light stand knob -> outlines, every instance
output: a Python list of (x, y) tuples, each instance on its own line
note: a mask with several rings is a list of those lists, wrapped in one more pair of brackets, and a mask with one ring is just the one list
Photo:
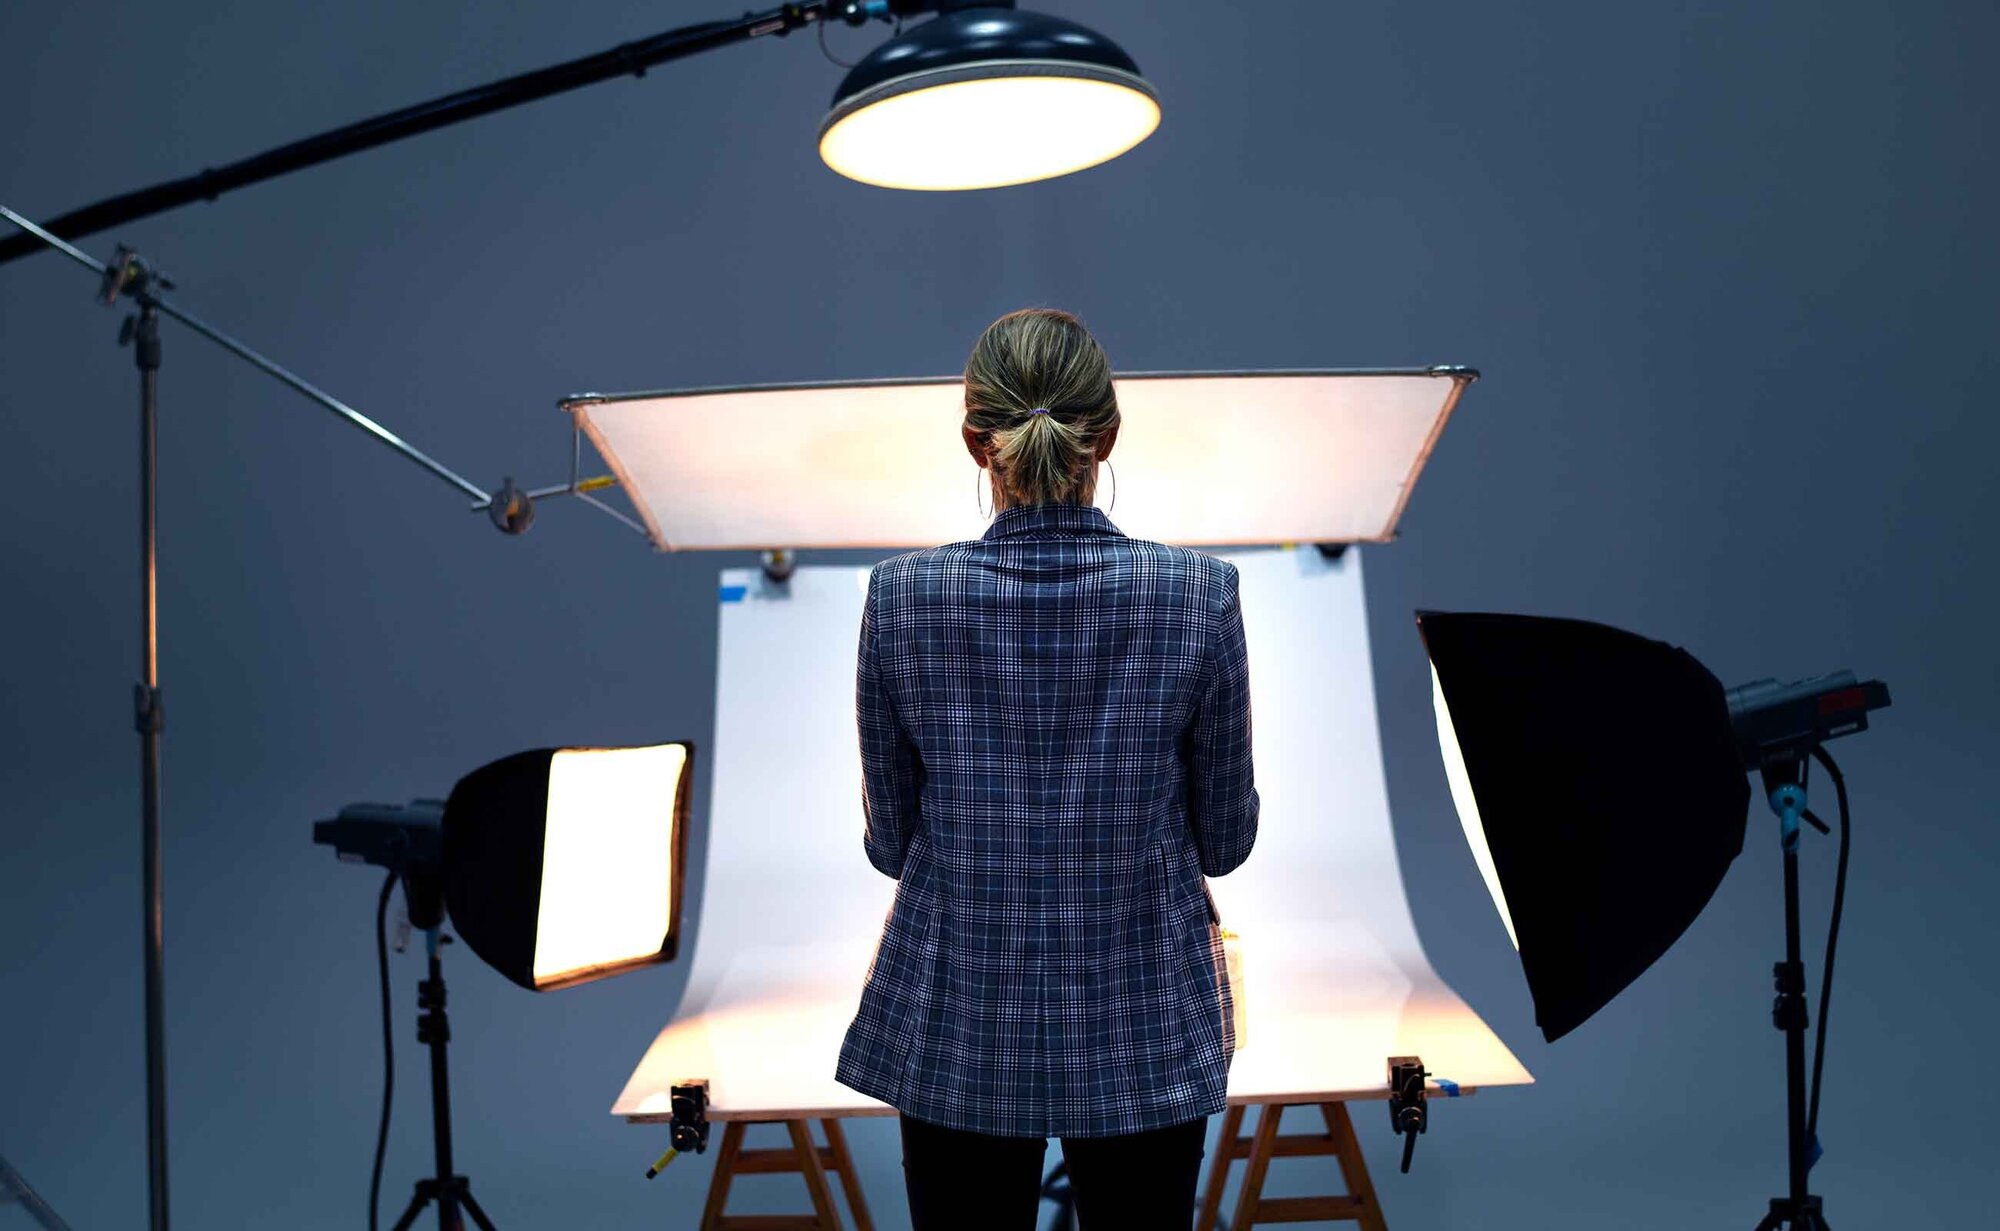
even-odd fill
[(517, 536), (526, 532), (534, 522), (534, 507), (529, 495), (517, 486), (509, 475), (504, 479), (501, 488), (492, 496), (488, 505), (489, 516), (497, 528), (509, 535)]

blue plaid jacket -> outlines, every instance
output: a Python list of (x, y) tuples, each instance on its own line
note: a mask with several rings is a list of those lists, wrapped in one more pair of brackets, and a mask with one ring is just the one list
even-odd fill
[(1258, 829), (1245, 649), (1235, 566), (1202, 553), (1126, 537), (1094, 506), (1050, 504), (1003, 509), (982, 538), (893, 557), (872, 570), (860, 629), (857, 694), (867, 858), (899, 885), (837, 1064), (836, 1079), (922, 1121), (1008, 1136), (1107, 1136), (1176, 1124), (1223, 1109), (1235, 1039), (1214, 906), (1203, 877), (1225, 875), (1248, 857)]

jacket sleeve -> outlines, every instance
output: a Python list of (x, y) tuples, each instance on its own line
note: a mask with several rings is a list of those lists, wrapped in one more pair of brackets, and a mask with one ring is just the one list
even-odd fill
[(899, 879), (908, 845), (920, 819), (919, 798), (924, 773), (920, 755), (896, 713), (881, 673), (875, 626), (879, 570), (871, 572), (859, 636), (856, 703), (862, 773), (862, 796), (864, 819), (864, 848), (871, 865), (887, 876)]
[(1183, 745), (1187, 768), (1189, 811), (1204, 876), (1223, 876), (1242, 864), (1255, 846), (1261, 801), (1255, 788), (1252, 761), (1250, 699), (1246, 649), (1238, 588), (1238, 569), (1225, 563), (1223, 602), (1211, 641), (1206, 674)]

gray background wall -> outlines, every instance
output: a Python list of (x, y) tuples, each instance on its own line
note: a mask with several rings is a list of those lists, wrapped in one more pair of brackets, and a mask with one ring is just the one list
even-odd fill
[[(1538, 1073), (1539, 1085), (1442, 1107), (1408, 1178), (1376, 1106), (1359, 1117), (1384, 1200), (1398, 1228), (1750, 1225), (1781, 1181), (1780, 1038), (1769, 1026), (1769, 964), (1780, 946), (1775, 828), (1760, 809), (1744, 858), (1686, 939), (1632, 990), (1562, 1045), (1541, 1044), (1515, 960), (1466, 856), (1436, 757), (1413, 606), (1572, 613), (1678, 641), (1731, 681), (1849, 667), (1890, 680), (1897, 702), (1872, 733), (1837, 747), (1854, 783), (1858, 833), (1816, 1179), (1839, 1226), (1990, 1219), (1995, 834), (1991, 803), (1996, 428), (1979, 397), (1993, 382), (1997, 95), (1980, 57), (2000, 33), (1993, 5), (1195, 4), (1048, 3), (1120, 39), (1160, 88), (1168, 116), (1157, 138), (1114, 165), (1053, 183), (961, 196), (896, 195), (842, 181), (817, 164), (811, 133), (840, 74), (805, 37), (734, 49), (447, 131), (118, 230), (182, 279), (182, 299), (484, 481), (557, 479), (567, 436), (552, 400), (568, 391), (953, 372), (990, 318), (1028, 303), (1079, 310), (1123, 369), (1470, 363), (1486, 371), (1441, 444), (1395, 545), (1367, 554), (1391, 798), (1418, 924), (1438, 967)], [(162, 445), (171, 1149), (180, 1226), (358, 1224), (380, 1079), (370, 914), (378, 881), (309, 844), (308, 822), (349, 801), (433, 794), (490, 757), (537, 744), (708, 737), (716, 571), (749, 555), (662, 557), (588, 509), (550, 506), (527, 539), (506, 541), (415, 469), (178, 327), (168, 325)], [(0, 680), (0, 1147), (78, 1228), (140, 1225), (144, 1204), (136, 753), (127, 700), (136, 669), (133, 374), (87, 276), (47, 255), (0, 269)], [(733, 9), (712, 3), (423, 4), (17, 4), (0, 21), (0, 201), (40, 216), (438, 93)], [(674, 967), (537, 998), (462, 956), (453, 980), (460, 1159), (504, 1227), (691, 1225), (713, 1156), (640, 1180), (662, 1136), (615, 1122), (605, 1108), (680, 991)], [(409, 956), (394, 965), (402, 1076), (386, 1191), (393, 1209), (428, 1159)], [(851, 1124), (879, 1226), (905, 1225), (892, 1121)], [(1809, 837), (1807, 901), (1816, 954), (1833, 846)], [(746, 1210), (797, 1204), (796, 1179), (746, 1181)], [(1276, 1194), (1322, 1186), (1305, 1163), (1275, 1170)], [(850, 59), (873, 39), (838, 29), (832, 41)]]

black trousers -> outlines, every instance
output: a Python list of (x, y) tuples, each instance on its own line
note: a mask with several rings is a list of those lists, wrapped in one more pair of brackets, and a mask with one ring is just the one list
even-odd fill
[[(1033, 1231), (1037, 1227), (1047, 1139), (995, 1136), (947, 1128), (901, 1115), (904, 1170), (914, 1231)], [(1179, 1125), (1123, 1136), (1061, 1139), (1081, 1231), (1186, 1231), (1192, 1224), (1199, 1170), (1205, 1152), (1206, 1116)]]

